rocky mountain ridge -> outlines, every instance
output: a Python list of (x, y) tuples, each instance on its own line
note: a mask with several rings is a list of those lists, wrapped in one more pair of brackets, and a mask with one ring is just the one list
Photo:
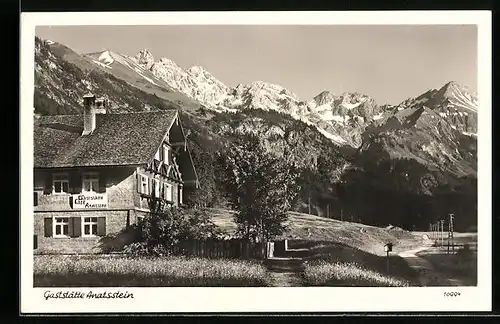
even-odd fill
[(233, 112), (243, 109), (253, 109), (272, 110), (289, 115), (310, 125), (317, 127), (319, 131), (339, 145), (349, 145), (358, 148), (362, 143), (362, 134), (368, 126), (379, 124), (382, 119), (387, 118), (402, 110), (424, 105), (439, 112), (440, 117), (452, 120), (458, 130), (472, 135), (477, 133), (477, 122), (476, 118), (478, 105), (477, 94), (453, 81), (446, 84), (441, 89), (433, 89), (417, 97), (408, 99), (395, 106), (387, 105), (379, 105), (372, 97), (355, 92), (351, 93), (347, 92), (338, 95), (326, 90), (309, 100), (302, 100), (292, 92), (281, 86), (261, 81), (256, 81), (246, 85), (241, 84), (231, 87), (224, 84), (201, 66), (194, 66), (185, 70), (181, 68), (170, 59), (165, 58), (155, 61), (153, 55), (145, 49), (130, 58), (144, 69), (151, 71), (154, 75), (163, 80), (174, 89), (198, 101), (208, 108), (218, 112)]

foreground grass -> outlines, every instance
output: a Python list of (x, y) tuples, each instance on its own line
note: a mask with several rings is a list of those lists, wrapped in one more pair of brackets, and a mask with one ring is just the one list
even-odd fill
[(305, 265), (304, 274), (304, 278), (306, 285), (315, 286), (342, 286), (375, 287), (379, 286), (386, 287), (405, 287), (410, 286), (410, 282), (396, 278), (381, 274), (381, 273), (365, 268), (356, 263), (330, 262), (322, 260), (314, 262)]
[(193, 258), (178, 257), (162, 258), (136, 258), (89, 256), (34, 256), (34, 287), (145, 287), (152, 286), (156, 287), (169, 286), (209, 286), (213, 287), (222, 286), (265, 286), (266, 269), (261, 263), (251, 261)]

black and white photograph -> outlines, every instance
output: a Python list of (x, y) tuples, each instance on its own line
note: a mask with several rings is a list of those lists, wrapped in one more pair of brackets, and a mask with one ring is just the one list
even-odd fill
[[(326, 300), (340, 288), (352, 300), (383, 299), (381, 287), (403, 293), (422, 286), (416, 307), (425, 307), (425, 289), (435, 289), (433, 295), (446, 309), (463, 308), (459, 302), (476, 299), (475, 309), (490, 305), (491, 197), (489, 191), (490, 154), (491, 83), (488, 70), (492, 54), (480, 48), (483, 31), (491, 32), (488, 13), (432, 23), (386, 21), (357, 24), (354, 12), (351, 23), (328, 23), (322, 14), (317, 21), (280, 24), (264, 17), (261, 23), (247, 23), (256, 13), (224, 23), (214, 15), (211, 23), (190, 23), (179, 16), (161, 18), (123, 19), (113, 24), (111, 12), (86, 21), (87, 13), (75, 21), (47, 14), (29, 24), (30, 30), (22, 35), (22, 44), (29, 44), (23, 67), (21, 113), (24, 117), (25, 159), (23, 188), (21, 220), (25, 286), (37, 308), (80, 300), (77, 309), (82, 312), (88, 299), (102, 311), (108, 302), (127, 304), (162, 298), (144, 289), (157, 288), (171, 300), (191, 296), (192, 292), (179, 293), (181, 288), (200, 288), (204, 294), (191, 298), (210, 298), (210, 289), (227, 299), (249, 299), (219, 289), (230, 288), (242, 295), (268, 297), (266, 309), (273, 309), (273, 301), (293, 298), (294, 290), (274, 290), (270, 288), (327, 289), (314, 296), (323, 302), (304, 309), (339, 306)], [(391, 308), (408, 311), (392, 293)], [(259, 310), (264, 301), (257, 302), (247, 310)], [(295, 290), (307, 302), (307, 290)], [(351, 292), (364, 287), (365, 297)], [(384, 301), (372, 301), (375, 308)]]

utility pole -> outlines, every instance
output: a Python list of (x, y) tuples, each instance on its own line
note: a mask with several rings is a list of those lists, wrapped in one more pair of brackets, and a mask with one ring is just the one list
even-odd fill
[(450, 247), (451, 231), (451, 223), (452, 222), (448, 221), (448, 248), (446, 253), (449, 254), (450, 254)]
[(437, 221), (436, 226), (436, 239), (439, 247), (440, 233), (440, 221)]
[(438, 223), (438, 246), (441, 246), (441, 240), (442, 236), (441, 229), (441, 220), (439, 220)]
[(331, 205), (327, 204), (327, 218), (330, 218), (329, 207)]
[(340, 210), (340, 216), (342, 222), (343, 220), (343, 211), (342, 206)]
[(454, 214), (452, 213), (449, 214), (450, 228), (450, 236), (451, 240), (452, 252), (454, 252), (454, 219)]
[(311, 212), (311, 198), (309, 194), (308, 203), (308, 213), (310, 216)]
[(444, 245), (444, 220), (442, 220), (440, 221), (441, 225), (441, 247), (445, 246)]

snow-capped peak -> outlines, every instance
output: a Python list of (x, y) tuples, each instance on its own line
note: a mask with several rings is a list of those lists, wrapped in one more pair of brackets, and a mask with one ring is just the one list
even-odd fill
[(316, 103), (319, 106), (333, 102), (335, 99), (335, 95), (329, 91), (322, 91), (322, 92), (313, 98), (313, 99)]
[(149, 70), (154, 63), (154, 58), (152, 54), (146, 49), (142, 49), (144, 50), (139, 51), (132, 59), (138, 64), (143, 66), (144, 68)]
[(197, 65), (195, 65), (188, 69), (187, 72), (193, 75), (205, 74), (209, 74), (211, 75), (208, 71), (201, 66)]
[(478, 105), (479, 105), (478, 101), (477, 94), (466, 87), (461, 85), (455, 81), (451, 81), (446, 84), (440, 89), (435, 93), (434, 97), (436, 101), (442, 102), (446, 101), (449, 105), (471, 111), (477, 111)]
[(357, 107), (363, 103), (368, 99), (367, 97), (357, 93), (352, 93), (354, 94), (348, 93), (344, 93), (342, 97), (342, 104), (345, 108), (350, 109), (356, 108)]
[(287, 97), (296, 101), (300, 100), (298, 98), (294, 93), (279, 85), (263, 81), (254, 81), (247, 86), (250, 92), (255, 93), (261, 92), (262, 91), (272, 93), (276, 93), (281, 97)]
[(100, 62), (107, 65), (111, 64), (115, 61), (114, 60), (109, 50), (105, 50), (107, 51), (102, 52), (99, 57), (98, 60)]
[(204, 82), (217, 84), (218, 87), (223, 88), (226, 92), (228, 87), (221, 82), (221, 81), (216, 78), (209, 72), (201, 66), (197, 65), (186, 70), (186, 72), (190, 77), (194, 78), (198, 82)]
[(186, 72), (180, 67), (172, 60), (167, 58), (161, 58), (158, 62), (154, 63), (152, 68), (154, 69), (155, 67), (158, 69), (166, 69), (173, 73), (175, 73), (179, 75), (180, 76), (185, 76)]

